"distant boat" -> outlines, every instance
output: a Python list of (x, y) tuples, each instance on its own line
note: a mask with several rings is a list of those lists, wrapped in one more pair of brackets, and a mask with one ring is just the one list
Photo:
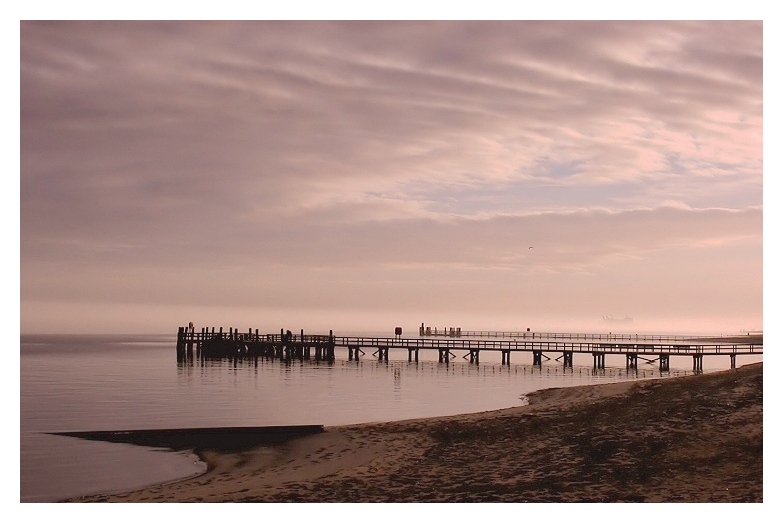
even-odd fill
[(615, 318), (612, 316), (603, 316), (603, 321), (609, 323), (631, 323), (633, 322), (633, 318), (626, 316), (623, 318)]

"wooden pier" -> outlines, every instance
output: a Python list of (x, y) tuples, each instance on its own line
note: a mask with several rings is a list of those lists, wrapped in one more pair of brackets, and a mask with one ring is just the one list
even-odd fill
[(636, 369), (640, 359), (649, 364), (657, 363), (661, 371), (669, 371), (670, 356), (692, 356), (694, 371), (701, 371), (704, 356), (729, 356), (732, 368), (736, 368), (736, 355), (761, 355), (763, 351), (763, 335), (725, 337), (680, 337), (675, 341), (664, 341), (642, 337), (633, 339), (568, 339), (563, 336), (539, 339), (516, 338), (452, 337), (441, 338), (432, 336), (415, 338), (335, 336), (332, 330), (328, 335), (307, 335), (301, 330), (297, 334), (281, 329), (279, 334), (261, 334), (258, 329), (241, 332), (232, 328), (225, 333), (222, 328), (201, 329), (198, 333), (193, 327), (179, 327), (177, 339), (177, 361), (189, 361), (195, 357), (205, 359), (242, 358), (296, 360), (334, 361), (337, 347), (347, 349), (348, 361), (357, 360), (370, 354), (379, 361), (388, 361), (390, 349), (407, 351), (408, 362), (419, 361), (420, 351), (438, 351), (438, 362), (447, 363), (461, 353), (462, 358), (478, 365), (481, 352), (491, 351), (500, 353), (502, 365), (510, 365), (513, 353), (515, 361), (520, 354), (531, 353), (533, 365), (541, 366), (544, 360), (556, 360), (566, 367), (573, 367), (573, 353), (591, 354), (595, 369), (605, 369), (606, 355), (624, 355), (627, 369)]

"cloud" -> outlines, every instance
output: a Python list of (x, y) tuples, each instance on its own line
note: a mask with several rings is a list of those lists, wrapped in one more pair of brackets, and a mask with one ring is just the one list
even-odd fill
[[(151, 280), (163, 289), (208, 275), (236, 291), (244, 278), (301, 278), (313, 284), (312, 271), (324, 271), (333, 279), (350, 278), (341, 271), (365, 271), (361, 284), (374, 288), (392, 270), (397, 281), (419, 282), (422, 274), (437, 271), (455, 281), (481, 270), (530, 274), (587, 274), (623, 260), (653, 259), (666, 251), (699, 260), (698, 249), (759, 241), (762, 226), (762, 22), (674, 22), (171, 22), (25, 21), (21, 24), (20, 99), (21, 163), (20, 192), (22, 299), (65, 299), (73, 295), (142, 300)], [(313, 289), (329, 297), (335, 288), (317, 280)]]

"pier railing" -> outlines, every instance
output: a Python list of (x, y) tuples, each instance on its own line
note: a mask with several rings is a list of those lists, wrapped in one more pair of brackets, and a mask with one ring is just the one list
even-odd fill
[[(449, 328), (439, 329), (435, 327), (428, 327), (420, 330), (420, 337), (475, 338), (514, 339), (533, 340), (537, 339), (546, 340), (575, 340), (598, 341), (644, 341), (664, 343), (669, 342), (675, 343), (680, 342), (705, 340), (736, 339), (737, 335), (722, 336), (710, 335), (688, 335), (654, 334), (604, 333), (574, 333), (552, 332), (514, 331), (487, 331), (465, 330), (458, 328)], [(752, 336), (758, 338), (758, 334)]]

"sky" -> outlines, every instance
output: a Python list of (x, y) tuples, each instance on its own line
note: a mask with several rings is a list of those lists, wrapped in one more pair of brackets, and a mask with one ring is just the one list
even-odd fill
[[(19, 304), (21, 333), (175, 333), (178, 326), (319, 332), (389, 331), (416, 335), (419, 324), (468, 330), (605, 331), (732, 333), (763, 329), (763, 23), (759, 21), (498, 21), (236, 21), (155, 22), (21, 21), (19, 30), (20, 62)], [(607, 324), (602, 316), (633, 317), (632, 325)]]

